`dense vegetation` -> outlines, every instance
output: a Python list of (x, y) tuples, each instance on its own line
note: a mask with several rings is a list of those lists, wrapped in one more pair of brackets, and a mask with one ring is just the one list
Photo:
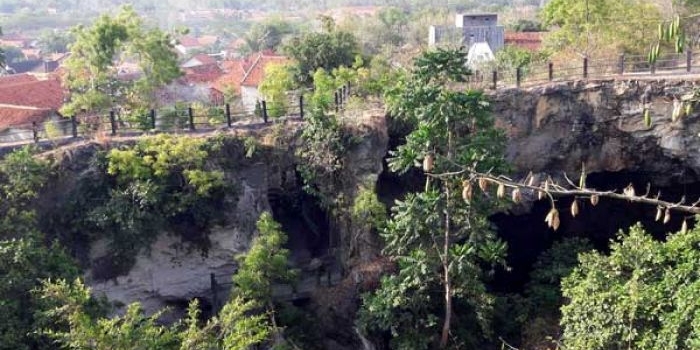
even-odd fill
[[(505, 293), (494, 290), (495, 274), (508, 272), (507, 245), (497, 234), (488, 216), (522, 200), (524, 186), (495, 175), (510, 172), (504, 157), (506, 139), (495, 126), (486, 94), (463, 87), (470, 74), (463, 48), (440, 48), (404, 58), (402, 48), (423, 44), (417, 28), (433, 20), (445, 20), (447, 12), (415, 10), (436, 4), (416, 1), (409, 5), (392, 3), (373, 17), (335, 22), (329, 17), (320, 17), (320, 29), (277, 18), (242, 27), (247, 52), (270, 49), (286, 53), (292, 60), (287, 64), (268, 67), (261, 89), (274, 119), (286, 115), (290, 92), (299, 93), (308, 103), (303, 130), (294, 136), (275, 121), (266, 151), (290, 153), (302, 187), (333, 221), (333, 230), (353, 233), (340, 257), (346, 268), (364, 246), (360, 235), (382, 243), (380, 256), (394, 267), (369, 287), (352, 286), (358, 314), (343, 315), (357, 326), (348, 331), (384, 349), (494, 349), (513, 345), (525, 349), (694, 349), (700, 347), (700, 329), (697, 296), (700, 229), (684, 228), (660, 241), (649, 236), (639, 224), (598, 250), (583, 237), (562, 237), (540, 254), (522, 291)], [(283, 349), (316, 349), (322, 347), (312, 310), (275, 299), (273, 286), (293, 283), (301, 272), (289, 265), (288, 236), (270, 212), (260, 214), (247, 253), (230, 259), (239, 267), (232, 279), (234, 290), (219, 313), (204, 316), (199, 301), (191, 300), (186, 317), (172, 325), (160, 322), (167, 309), (149, 316), (137, 302), (123, 307), (119, 313), (86, 286), (80, 275), (89, 267), (94, 280), (103, 281), (128, 273), (139, 255), (146, 255), (160, 234), (173, 234), (187, 251), (207, 254), (211, 229), (226, 224), (232, 201), (240, 192), (232, 172), (255, 161), (274, 163), (274, 159), (257, 159), (262, 149), (261, 140), (229, 136), (205, 138), (153, 135), (109, 149), (97, 149), (88, 158), (90, 172), (80, 174), (81, 182), (71, 183), (70, 161), (53, 162), (25, 147), (0, 160), (0, 313), (0, 349), (248, 349), (252, 347)], [(74, 50), (66, 68), (72, 99), (64, 107), (65, 113), (100, 113), (117, 106), (139, 119), (144, 109), (158, 103), (154, 92), (180, 75), (170, 35), (137, 16), (193, 7), (191, 2), (182, 0), (165, 9), (160, 2), (139, 2), (113, 17), (101, 16), (91, 25), (74, 29), (73, 37), (46, 34), (45, 50)], [(582, 1), (552, 0), (541, 10), (541, 24), (532, 20), (514, 21), (513, 27), (525, 31), (543, 27), (552, 30), (544, 51), (534, 52), (510, 47), (498, 53), (493, 67), (510, 71), (566, 55), (614, 51), (643, 52), (656, 36), (635, 28), (636, 19), (657, 22), (665, 16), (657, 5), (644, 1), (591, 0), (586, 9)], [(360, 142), (354, 111), (371, 103), (383, 103), (388, 107), (390, 128), (398, 131), (386, 163), (392, 173), (416, 183), (386, 210), (374, 182), (353, 183), (348, 156)], [(241, 9), (277, 7), (281, 9), (323, 8), (347, 3), (246, 2), (242, 1), (209, 1), (207, 5)], [(119, 59), (136, 59), (146, 74), (132, 85), (116, 81), (114, 66)], [(533, 190), (552, 205), (545, 219), (555, 231), (559, 225), (559, 210), (547, 182)], [(113, 8), (116, 1), (53, 1), (58, 10)], [(96, 262), (85, 258), (85, 250), (97, 241), (106, 244), (109, 253)], [(334, 93), (349, 85), (353, 93), (344, 110), (336, 110)], [(19, 0), (0, 3), (0, 11), (13, 11), (36, 4)], [(68, 193), (56, 193), (51, 183), (70, 184)], [(676, 3), (679, 12), (688, 13), (695, 2)], [(580, 187), (586, 189), (586, 171), (581, 174)], [(3, 60), (12, 61), (11, 52), (5, 49)], [(573, 198), (571, 211), (575, 213), (579, 198)], [(459, 10), (471, 3), (450, 6)]]

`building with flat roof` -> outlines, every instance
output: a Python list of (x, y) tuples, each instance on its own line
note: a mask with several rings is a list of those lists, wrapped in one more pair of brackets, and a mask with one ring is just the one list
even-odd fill
[(429, 45), (433, 46), (445, 43), (461, 44), (470, 49), (475, 43), (487, 43), (493, 54), (503, 48), (504, 44), (504, 27), (498, 24), (498, 16), (494, 13), (463, 13), (455, 15), (455, 27), (445, 26), (430, 26), (429, 31)]

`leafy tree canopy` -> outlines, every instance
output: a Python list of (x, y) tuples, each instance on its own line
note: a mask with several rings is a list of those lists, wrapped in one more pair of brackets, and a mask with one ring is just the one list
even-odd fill
[(541, 16), (544, 25), (553, 31), (545, 39), (548, 46), (558, 51), (563, 50), (570, 50), (580, 54), (586, 54), (599, 56), (607, 53), (616, 55), (622, 52), (641, 54), (648, 45), (648, 38), (653, 35), (661, 18), (658, 8), (650, 2), (637, 0), (590, 0), (586, 1), (570, 0), (553, 0), (548, 2), (542, 11)]
[[(170, 82), (181, 75), (173, 45), (174, 41), (171, 36), (156, 28), (149, 28), (130, 6), (124, 6), (115, 17), (104, 15), (99, 18), (89, 27), (78, 26), (72, 30), (76, 40), (70, 47), (71, 55), (66, 61), (66, 77), (65, 82), (71, 93), (71, 100), (61, 108), (64, 115), (73, 115), (82, 110), (96, 113), (103, 112), (116, 102), (127, 109), (150, 107), (156, 102), (154, 93), (157, 88)], [(133, 82), (125, 82), (119, 79), (119, 64), (129, 61), (137, 62), (140, 70), (140, 77)]]
[(609, 255), (593, 252), (580, 255), (580, 265), (562, 282), (563, 296), (570, 301), (562, 310), (563, 342), (567, 349), (585, 349), (589, 350), (621, 348), (630, 349), (697, 349), (700, 345), (700, 279), (698, 275), (700, 268), (700, 228), (680, 231), (667, 237), (665, 242), (656, 240), (645, 232), (641, 225), (637, 224), (626, 233), (620, 233), (619, 239), (611, 244)]

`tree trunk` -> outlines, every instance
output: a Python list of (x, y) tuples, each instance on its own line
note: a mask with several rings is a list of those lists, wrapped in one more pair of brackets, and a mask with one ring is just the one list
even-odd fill
[[(440, 348), (442, 349), (446, 348), (448, 344), (451, 325), (452, 307), (452, 300), (451, 281), (449, 273), (449, 267), (450, 263), (449, 254), (451, 231), (450, 213), (451, 209), (451, 192), (450, 183), (446, 182), (445, 187), (446, 202), (445, 211), (445, 229), (442, 258), (443, 272), (443, 280), (445, 295), (445, 313), (443, 326), (440, 343)], [(453, 136), (450, 127), (449, 117), (446, 123), (448, 127), (447, 152), (447, 157), (451, 162), (453, 159)]]
[(449, 269), (448, 264), (443, 263), (444, 272), (445, 276), (444, 278), (445, 300), (445, 317), (442, 332), (440, 343), (440, 348), (443, 349), (447, 347), (449, 339), (449, 334), (451, 326), (452, 304), (451, 285), (449, 276), (448, 271)]

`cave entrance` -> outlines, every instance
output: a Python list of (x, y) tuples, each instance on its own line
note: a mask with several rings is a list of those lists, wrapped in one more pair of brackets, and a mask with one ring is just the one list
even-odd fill
[[(603, 251), (607, 250), (611, 239), (621, 230), (626, 230), (637, 222), (641, 222), (645, 229), (657, 239), (664, 239), (668, 233), (676, 232), (680, 229), (683, 219), (688, 219), (689, 227), (693, 227), (694, 222), (691, 215), (673, 214), (668, 225), (655, 221), (656, 207), (649, 205), (611, 199), (601, 198), (597, 206), (593, 206), (587, 199), (579, 199), (580, 213), (573, 219), (569, 211), (573, 198), (560, 198), (557, 202), (561, 223), (558, 230), (554, 231), (546, 226), (544, 219), (550, 209), (550, 204), (546, 199), (534, 202), (529, 212), (523, 214), (497, 213), (489, 218), (495, 225), (498, 235), (508, 243), (508, 254), (507, 261), (511, 271), (497, 271), (492, 285), (495, 291), (504, 293), (521, 292), (529, 279), (529, 274), (535, 261), (542, 252), (550, 247), (554, 241), (567, 237), (581, 237), (589, 239), (597, 249)], [(601, 190), (620, 190), (632, 183), (638, 195), (646, 192), (647, 184), (652, 182), (651, 176), (642, 172), (626, 172), (606, 172), (589, 174), (587, 178), (587, 186)], [(651, 185), (650, 192), (653, 197), (660, 191), (662, 200), (679, 201), (684, 195), (688, 204), (700, 199), (700, 183), (694, 173), (686, 169), (685, 175), (664, 186)]]
[(268, 198), (274, 219), (281, 224), (282, 228), (289, 238), (286, 246), (290, 251), (290, 261), (296, 266), (302, 266), (308, 264), (312, 259), (326, 257), (329, 253), (329, 223), (327, 214), (320, 206), (316, 198), (297, 187), (297, 190), (269, 189)]

